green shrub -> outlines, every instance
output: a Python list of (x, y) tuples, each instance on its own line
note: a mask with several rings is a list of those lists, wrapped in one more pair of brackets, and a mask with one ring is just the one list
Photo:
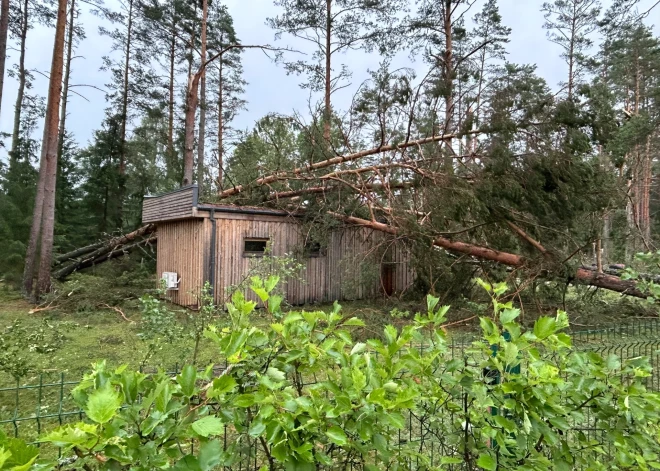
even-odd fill
[[(151, 376), (121, 368), (112, 371), (100, 362), (74, 391), (74, 398), (86, 413), (89, 420), (55, 429), (41, 439), (79, 457), (77, 464), (88, 469), (209, 469), (255, 464), (266, 470), (360, 469), (368, 470), (431, 469), (444, 469), (453, 464), (468, 470), (644, 470), (660, 468), (660, 399), (643, 385), (652, 372), (646, 358), (626, 360), (573, 350), (570, 337), (562, 330), (568, 326), (566, 313), (538, 319), (530, 331), (524, 332), (516, 320), (520, 312), (500, 299), (507, 287), (479, 282), (493, 297), (493, 315), (481, 318), (482, 336), (459, 355), (448, 346), (442, 326), (448, 307), (438, 307), (438, 299), (428, 296), (426, 313), (416, 315), (412, 324), (398, 331), (390, 325), (384, 329), (383, 340), (353, 341), (350, 329), (361, 325), (360, 319), (343, 317), (337, 303), (331, 312), (281, 311), (282, 297), (273, 293), (279, 278), (253, 279), (252, 289), (265, 305), (272, 322), (264, 329), (250, 322), (256, 305), (237, 291), (227, 306), (227, 325), (211, 326), (206, 333), (218, 348), (218, 364), (203, 371), (188, 365), (176, 378), (162, 373)], [(421, 425), (415, 437), (411, 428), (413, 421)]]

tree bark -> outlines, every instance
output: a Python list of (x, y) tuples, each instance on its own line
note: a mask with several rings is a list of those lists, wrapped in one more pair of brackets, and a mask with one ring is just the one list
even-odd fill
[(194, 150), (195, 116), (198, 103), (198, 90), (201, 74), (189, 75), (186, 96), (185, 124), (184, 168), (182, 186), (187, 186), (193, 184), (193, 168), (194, 164), (193, 156)]
[(80, 256), (85, 255), (82, 259), (63, 268), (54, 273), (55, 279), (62, 279), (74, 272), (83, 268), (90, 266), (109, 253), (120, 250), (129, 243), (136, 242), (141, 238), (153, 234), (156, 230), (156, 226), (152, 224), (148, 224), (128, 234), (118, 237), (113, 238), (108, 241), (95, 244), (74, 251), (57, 258), (57, 261), (62, 263)]
[(21, 117), (24, 94), (26, 83), (25, 56), (26, 52), (26, 40), (28, 28), (28, 16), (29, 0), (24, 0), (21, 22), (19, 54), (18, 69), (18, 81), (19, 81), (16, 100), (14, 118), (12, 137), (12, 141), (10, 153), (10, 158), (14, 159), (18, 158), (17, 153), (18, 149), (20, 126)]
[(168, 157), (173, 160), (174, 152), (174, 109), (175, 99), (174, 90), (175, 72), (176, 50), (176, 15), (173, 13), (172, 34), (169, 55), (170, 53), (169, 75), (169, 89), (168, 112)]
[[(443, 134), (452, 134), (452, 122), (454, 109), (453, 92), (454, 69), (453, 64), (453, 43), (452, 4), (452, 0), (445, 0), (444, 21), (445, 49), (443, 55), (444, 64), (445, 98), (445, 120)], [(446, 154), (444, 163), (445, 171), (449, 174), (453, 174), (453, 167), (454, 161), (451, 155), (453, 152), (452, 143), (452, 139), (444, 141)]]
[[(528, 261), (520, 255), (503, 252), (480, 246), (456, 241), (452, 241), (443, 237), (438, 237), (432, 241), (434, 245), (450, 251), (463, 254), (517, 268), (524, 267)], [(635, 297), (646, 298), (647, 294), (638, 289), (634, 282), (623, 280), (619, 277), (581, 268), (576, 271), (573, 281), (610, 290)], [(330, 212), (332, 216), (349, 223), (358, 225), (394, 235), (400, 234), (398, 228), (382, 223)]]
[(47, 170), (47, 160), (46, 155), (48, 136), (48, 126), (44, 125), (40, 159), (40, 166), (34, 204), (30, 234), (27, 246), (22, 283), (22, 290), (23, 296), (27, 299), (32, 299), (33, 295), (33, 287), (38, 248), (41, 232), (42, 217), (43, 211), (44, 189)]
[[(199, 132), (198, 144), (197, 173), (197, 185), (201, 188), (203, 184), (205, 157), (205, 136), (206, 114), (206, 68), (203, 68), (201, 75), (200, 94), (201, 98), (200, 105)], [(201, 35), (200, 39), (201, 43), (201, 63), (204, 64), (207, 59), (207, 29), (208, 7), (208, 0), (202, 0), (202, 16)]]
[(224, 169), (224, 115), (223, 117), (224, 109), (224, 101), (223, 88), (224, 84), (223, 79), (223, 62), (221, 59), (218, 66), (219, 70), (218, 75), (219, 84), (218, 89), (218, 101), (217, 105), (218, 111), (218, 127), (217, 144), (218, 146), (217, 151), (218, 177), (217, 181), (218, 191), (222, 191), (223, 187)]
[(133, 14), (134, 0), (129, 0), (129, 6), (127, 27), (125, 55), (123, 85), (120, 137), (120, 157), (118, 173), (119, 173), (118, 210), (119, 219), (118, 224), (120, 229), (123, 225), (123, 201), (125, 194), (126, 149), (126, 134), (128, 115), (129, 85), (130, 71), (130, 62), (132, 35)]
[(59, 0), (58, 5), (55, 40), (53, 50), (53, 56), (50, 74), (48, 99), (46, 113), (45, 125), (48, 129), (48, 137), (46, 153), (47, 171), (44, 183), (44, 200), (43, 204), (40, 265), (37, 284), (35, 290), (35, 300), (39, 300), (41, 294), (49, 291), (51, 287), (51, 270), (54, 230), (55, 194), (57, 167), (58, 121), (62, 87), (65, 31), (66, 27), (66, 14), (67, 0)]
[(0, 109), (1, 111), (3, 89), (4, 87), (4, 83), (6, 59), (9, 17), (9, 0), (1, 0), (0, 3)]
[(332, 113), (331, 106), (331, 71), (332, 25), (332, 0), (326, 0), (326, 27), (325, 60), (325, 75), (323, 125), (323, 136), (326, 147), (330, 145), (331, 131), (331, 127), (330, 125)]
[(62, 106), (60, 118), (58, 141), (58, 161), (61, 161), (63, 152), (66, 127), (66, 119), (68, 99), (69, 85), (70, 80), (72, 59), (75, 21), (75, 0), (71, 0), (69, 15), (69, 22), (67, 32), (67, 49), (65, 63), (65, 69), (66, 71), (64, 76), (62, 98)]

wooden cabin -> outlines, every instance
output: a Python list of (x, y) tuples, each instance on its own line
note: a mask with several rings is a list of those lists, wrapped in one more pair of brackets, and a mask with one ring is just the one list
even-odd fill
[[(198, 306), (199, 292), (207, 280), (212, 287), (216, 304), (227, 301), (227, 287), (237, 286), (249, 275), (251, 264), (264, 255), (267, 247), (273, 257), (290, 256), (303, 266), (299, 277), (291, 278), (285, 285), (286, 301), (292, 304), (331, 302), (335, 300), (360, 299), (401, 294), (411, 286), (414, 276), (408, 265), (409, 255), (405, 245), (386, 234), (363, 227), (344, 225), (328, 234), (323, 242), (311, 241), (304, 234), (301, 215), (275, 209), (199, 203), (197, 186), (189, 186), (166, 194), (144, 197), (142, 222), (157, 224), (157, 274), (169, 284), (168, 294), (174, 303), (194, 308)], [(255, 295), (246, 291), (246, 295), (253, 300)]]

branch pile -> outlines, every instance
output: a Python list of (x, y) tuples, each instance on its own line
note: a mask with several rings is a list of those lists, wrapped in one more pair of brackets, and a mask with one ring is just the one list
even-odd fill
[(56, 267), (63, 267), (54, 269), (52, 276), (56, 279), (61, 280), (75, 272), (98, 264), (114, 258), (120, 257), (139, 247), (143, 247), (154, 244), (156, 240), (155, 230), (156, 232), (156, 225), (150, 224), (142, 227), (130, 233), (120, 236), (111, 238), (110, 240), (93, 244), (70, 252), (57, 257), (55, 261)]

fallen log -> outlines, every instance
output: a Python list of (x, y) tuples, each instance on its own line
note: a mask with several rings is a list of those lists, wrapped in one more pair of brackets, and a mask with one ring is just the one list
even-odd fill
[[(291, 198), (307, 194), (320, 194), (328, 192), (336, 191), (347, 186), (345, 185), (335, 184), (331, 185), (316, 187), (309, 187), (296, 190), (283, 191), (270, 194), (266, 199), (269, 201)], [(388, 184), (377, 183), (373, 184), (364, 184), (358, 187), (360, 190), (364, 190), (365, 192), (387, 190), (404, 189), (412, 187), (412, 183), (396, 183)]]
[[(114, 238), (107, 242), (101, 247), (90, 253), (86, 254), (84, 258), (76, 260), (53, 273), (53, 277), (59, 280), (62, 280), (74, 272), (103, 262), (116, 257), (121, 256), (133, 249), (142, 245), (149, 245), (153, 243), (157, 240), (156, 236), (152, 235), (156, 229), (155, 225), (149, 224), (123, 236)], [(137, 240), (148, 235), (152, 236), (145, 239)]]
[[(254, 181), (251, 185), (258, 186), (267, 185), (294, 175), (298, 175), (320, 169), (347, 162), (358, 160), (368, 156), (390, 151), (403, 149), (456, 138), (458, 134), (447, 134), (445, 135), (434, 136), (413, 141), (409, 141), (397, 144), (385, 145), (355, 153), (331, 158), (326, 160), (296, 168), (291, 171), (283, 171), (260, 178)], [(225, 198), (236, 195), (245, 190), (245, 185), (239, 185), (218, 193), (218, 197)], [(482, 131), (471, 131), (465, 134), (477, 134)]]
[(55, 265), (58, 265), (64, 262), (71, 260), (95, 250), (107, 244), (107, 242), (102, 241), (97, 243), (76, 249), (70, 252), (55, 257), (54, 262)]
[(54, 265), (58, 265), (85, 255), (85, 259), (97, 257), (113, 249), (112, 248), (126, 244), (146, 235), (153, 233), (156, 229), (156, 225), (149, 224), (139, 228), (136, 230), (124, 235), (114, 237), (106, 241), (103, 241), (86, 246), (61, 255), (56, 257)]
[[(442, 237), (438, 237), (433, 241), (433, 245), (455, 252), (517, 268), (523, 268), (529, 261), (520, 255), (495, 250), (485, 247), (467, 243), (455, 241)], [(583, 268), (579, 268), (571, 282), (576, 282), (617, 292), (631, 296), (645, 299), (647, 294), (640, 290), (634, 281), (624, 280), (616, 276)], [(347, 216), (332, 212), (328, 213), (333, 216), (348, 223), (359, 225), (394, 235), (399, 235), (399, 228), (375, 221), (371, 221), (351, 216)]]

